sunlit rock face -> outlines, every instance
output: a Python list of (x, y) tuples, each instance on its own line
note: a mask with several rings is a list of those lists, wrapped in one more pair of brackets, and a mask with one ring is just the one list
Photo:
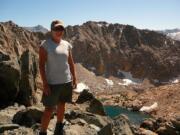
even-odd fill
[(37, 59), (38, 45), (40, 44), (40, 40), (38, 34), (30, 32), (20, 27), (11, 21), (3, 23), (0, 23), (0, 107), (4, 107), (15, 102), (16, 101), (19, 103), (29, 106), (33, 101), (33, 95), (36, 89), (36, 85), (35, 80), (38, 70)]

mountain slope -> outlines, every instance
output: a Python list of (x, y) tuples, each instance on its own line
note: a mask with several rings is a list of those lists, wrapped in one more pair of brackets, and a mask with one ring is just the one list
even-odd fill
[(118, 72), (119, 70), (128, 71), (132, 73), (134, 77), (141, 78), (148, 78), (155, 82), (162, 81), (166, 81), (170, 78), (179, 74), (180, 74), (180, 42), (171, 39), (162, 34), (158, 33), (154, 31), (136, 29), (135, 27), (127, 25), (113, 24), (109, 24), (105, 22), (94, 22), (90, 21), (78, 26), (68, 26), (66, 29), (65, 38), (73, 44), (73, 55), (76, 62), (82, 63), (85, 67), (89, 69), (93, 69), (96, 74), (101, 75), (109, 76), (110, 75), (119, 76)]

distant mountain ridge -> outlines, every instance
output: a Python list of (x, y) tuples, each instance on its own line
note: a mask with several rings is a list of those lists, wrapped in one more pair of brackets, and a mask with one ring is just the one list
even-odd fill
[(47, 29), (41, 25), (36, 25), (38, 26), (30, 27), (23, 27), (26, 29), (32, 32), (38, 32), (47, 33), (48, 31), (48, 29)]

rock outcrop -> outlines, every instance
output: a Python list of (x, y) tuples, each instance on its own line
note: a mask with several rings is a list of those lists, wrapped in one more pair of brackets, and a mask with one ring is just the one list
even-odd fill
[(10, 21), (5, 23), (0, 23), (0, 107), (4, 107), (16, 101), (19, 103), (23, 104), (28, 106), (31, 105), (34, 100), (34, 96), (33, 94), (36, 90), (36, 86), (35, 79), (37, 75), (38, 71), (37, 56), (38, 48), (38, 44), (40, 44), (39, 36), (38, 35), (23, 29), (12, 22)]

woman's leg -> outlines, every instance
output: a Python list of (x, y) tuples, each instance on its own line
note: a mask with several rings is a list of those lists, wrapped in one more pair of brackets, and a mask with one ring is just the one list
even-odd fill
[(57, 107), (57, 121), (56, 126), (54, 131), (54, 135), (63, 135), (63, 125), (64, 127), (63, 121), (65, 109), (65, 103), (64, 102), (60, 102)]
[(63, 121), (65, 109), (65, 103), (64, 102), (60, 102), (57, 107), (57, 123), (61, 123), (60, 122), (62, 123)]
[(41, 121), (41, 132), (47, 132), (47, 130), (52, 114), (52, 113), (54, 109), (54, 107), (45, 107), (45, 108)]

